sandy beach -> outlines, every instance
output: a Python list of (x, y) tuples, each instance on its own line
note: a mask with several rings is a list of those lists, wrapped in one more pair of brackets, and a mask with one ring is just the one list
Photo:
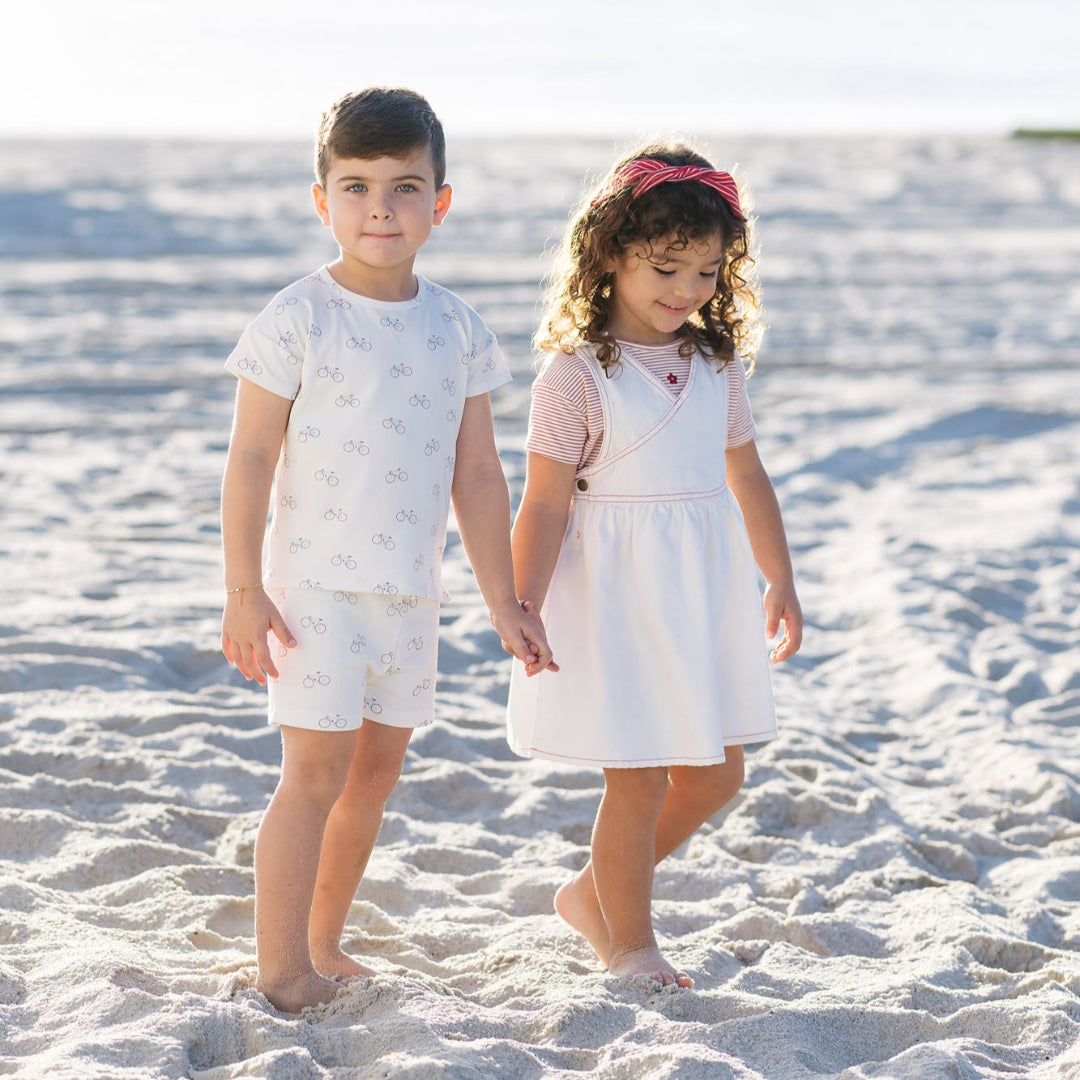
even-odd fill
[[(909, 1080), (1080, 1077), (1080, 144), (938, 137), (934, 139), (709, 141), (717, 159), (741, 163), (757, 194), (768, 331), (750, 387), (760, 448), (783, 507), (808, 624), (803, 652), (774, 674), (781, 737), (750, 752), (743, 793), (657, 872), (655, 910), (662, 948), (698, 981), (692, 992), (609, 979), (552, 909), (553, 891), (584, 863), (602, 779), (599, 771), (515, 758), (504, 739), (508, 667), (454, 533), (448, 547), (436, 724), (416, 732), (344, 942), (380, 974), (352, 982), (332, 1004), (298, 1018), (278, 1013), (254, 988), (252, 853), (256, 826), (276, 782), (280, 738), (265, 722), (264, 692), (231, 670), (218, 650), (221, 591), (218, 496), (235, 382), (221, 367), (240, 330), (278, 288), (333, 256), (309, 203), (308, 146), (151, 143), (5, 143), (0, 158), (0, 474), (0, 1074), (28, 1080), (355, 1080), (484, 1080), (585, 1076), (599, 1080)], [(602, 170), (614, 154), (608, 142), (452, 144), (453, 211), (417, 267), (466, 298), (499, 334), (516, 380), (493, 397), (501, 451), (514, 500), (520, 495), (538, 281), (586, 170)]]

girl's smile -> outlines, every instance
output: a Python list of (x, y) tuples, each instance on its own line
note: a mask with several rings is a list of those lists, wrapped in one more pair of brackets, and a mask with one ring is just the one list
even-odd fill
[(691, 315), (709, 302), (715, 293), (718, 273), (723, 257), (722, 236), (715, 234), (682, 248), (674, 246), (676, 237), (659, 238), (648, 249), (643, 246), (613, 260), (608, 270), (614, 275), (611, 315), (606, 329), (617, 339), (644, 344), (663, 344), (674, 340), (680, 327)]

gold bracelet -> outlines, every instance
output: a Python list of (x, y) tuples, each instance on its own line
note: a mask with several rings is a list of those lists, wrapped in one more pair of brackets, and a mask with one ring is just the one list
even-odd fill
[(263, 583), (261, 581), (255, 583), (241, 586), (226, 590), (226, 595), (230, 595), (247, 591), (254, 589), (263, 587)]

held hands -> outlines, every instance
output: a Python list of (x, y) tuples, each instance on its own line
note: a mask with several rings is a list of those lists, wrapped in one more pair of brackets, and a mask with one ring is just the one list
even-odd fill
[(527, 676), (533, 676), (546, 669), (555, 672), (559, 670), (547, 641), (543, 625), (538, 615), (533, 612), (534, 605), (530, 600), (494, 609), (490, 612), (492, 624), (499, 636), (504, 650), (523, 662)]
[(236, 667), (245, 678), (265, 685), (267, 677), (277, 678), (278, 672), (271, 657), (268, 635), (271, 631), (283, 645), (290, 648), (296, 646), (296, 641), (286, 625), (277, 608), (261, 588), (227, 595), (222, 624), (222, 650), (227, 660)]
[(764, 595), (764, 607), (766, 615), (766, 634), (769, 639), (775, 637), (782, 624), (784, 631), (783, 637), (770, 653), (770, 658), (773, 663), (779, 663), (793, 656), (799, 649), (802, 641), (803, 617), (800, 605), (792, 581), (768, 583)]

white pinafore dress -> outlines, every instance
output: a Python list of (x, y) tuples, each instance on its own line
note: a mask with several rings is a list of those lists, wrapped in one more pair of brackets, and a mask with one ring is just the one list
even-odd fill
[(611, 378), (598, 375), (605, 433), (599, 460), (578, 474), (561, 551), (541, 613), (560, 671), (526, 678), (521, 664), (513, 665), (508, 711), (508, 742), (518, 755), (607, 767), (716, 764), (725, 761), (725, 746), (769, 740), (777, 735), (758, 576), (741, 512), (724, 479), (729, 375), (695, 355), (685, 388), (675, 399), (623, 349), (620, 366)]

